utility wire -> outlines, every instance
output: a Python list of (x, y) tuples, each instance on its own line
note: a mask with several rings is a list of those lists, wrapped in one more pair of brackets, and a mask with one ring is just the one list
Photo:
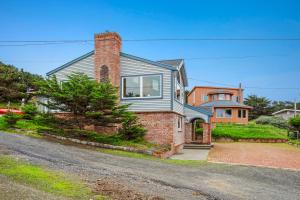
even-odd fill
[[(288, 87), (283, 88), (273, 87), (267, 87), (251, 86), (244, 86), (245, 89), (259, 89), (280, 90), (300, 90), (300, 86), (299, 88), (294, 88), (296, 87), (292, 88)], [(198, 79), (192, 78), (189, 77), (188, 79), (196, 81), (208, 83), (220, 85), (225, 86), (233, 87), (237, 87), (236, 85), (224, 83), (217, 82), (205, 80)]]
[[(126, 42), (151, 42), (170, 41), (300, 41), (300, 38), (151, 38), (147, 39), (125, 39), (121, 41)], [(95, 41), (90, 39), (85, 39), (83, 40), (1, 40), (0, 43), (23, 43), (21, 44), (0, 44), (0, 47), (4, 47), (23, 46), (30, 46), (43, 45), (41, 46), (50, 45), (64, 44), (83, 43), (87, 43)], [(109, 39), (103, 39), (106, 40), (111, 40)]]

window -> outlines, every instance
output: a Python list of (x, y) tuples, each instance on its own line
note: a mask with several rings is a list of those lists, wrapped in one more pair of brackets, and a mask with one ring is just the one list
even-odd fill
[(238, 118), (246, 118), (247, 116), (247, 112), (246, 114), (247, 111), (243, 109), (239, 109), (238, 112)]
[(162, 96), (161, 85), (161, 75), (147, 75), (145, 76), (141, 76), (123, 77), (122, 80), (123, 88), (122, 93), (122, 97), (125, 98), (143, 98), (160, 97)]
[(177, 121), (178, 125), (178, 130), (181, 131), (182, 129), (182, 117), (180, 116), (178, 116), (178, 123)]
[(183, 103), (183, 95), (184, 97), (183, 93), (183, 89), (179, 82), (179, 79), (177, 75), (175, 78), (175, 89), (174, 96), (176, 100), (182, 103)]
[(212, 96), (212, 100), (214, 101), (218, 100), (218, 94), (217, 96), (216, 94)]
[(125, 77), (127, 78), (123, 78), (123, 97), (140, 97), (140, 77)]
[(232, 116), (232, 110), (230, 109), (216, 109), (216, 117), (219, 118), (231, 118)]
[(105, 82), (109, 81), (109, 70), (107, 66), (106, 65), (102, 65), (104, 66), (101, 66), (100, 71), (100, 82)]
[(217, 99), (221, 100), (225, 100), (225, 94), (219, 94), (219, 98)]
[(208, 96), (207, 95), (203, 95), (202, 98), (203, 102), (207, 102), (208, 100)]

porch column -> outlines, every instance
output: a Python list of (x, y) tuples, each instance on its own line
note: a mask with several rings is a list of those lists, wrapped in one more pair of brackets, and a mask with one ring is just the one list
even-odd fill
[(191, 143), (193, 139), (192, 140), (193, 135), (192, 137), (193, 131), (193, 127), (192, 123), (185, 123), (185, 143)]
[(203, 123), (203, 143), (206, 144), (211, 144), (211, 124), (209, 123)]

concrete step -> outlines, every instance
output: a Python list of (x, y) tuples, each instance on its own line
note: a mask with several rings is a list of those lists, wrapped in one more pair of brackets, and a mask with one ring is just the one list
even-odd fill
[(190, 143), (188, 144), (184, 144), (183, 148), (186, 149), (211, 149), (213, 146), (213, 144), (208, 145), (206, 144), (195, 144)]

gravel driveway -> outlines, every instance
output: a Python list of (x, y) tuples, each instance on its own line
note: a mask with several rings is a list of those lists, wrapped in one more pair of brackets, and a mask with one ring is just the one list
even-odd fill
[(210, 151), (208, 161), (217, 162), (240, 164), (278, 168), (282, 168), (300, 170), (300, 148), (288, 144), (282, 143), (245, 143), (236, 142), (232, 143), (215, 143), (214, 148)]
[(218, 164), (206, 164), (196, 167), (181, 166), (154, 161), (115, 156), (73, 146), (61, 144), (39, 139), (35, 139), (20, 135), (0, 133), (0, 148), (7, 148), (15, 155), (26, 159), (33, 163), (43, 165), (51, 168), (63, 170), (70, 173), (75, 173), (79, 175), (84, 179), (92, 183), (99, 179), (108, 179), (119, 183), (126, 186), (131, 189), (147, 195), (156, 196), (168, 199), (262, 199), (265, 200), (299, 199), (300, 195), (300, 172), (296, 171), (240, 166), (234, 166)]

